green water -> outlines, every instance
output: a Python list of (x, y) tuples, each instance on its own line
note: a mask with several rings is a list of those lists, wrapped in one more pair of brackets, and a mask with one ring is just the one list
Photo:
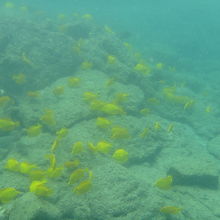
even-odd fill
[(218, 15), (220, 4), (216, 1), (131, 1), (81, 1), (75, 0), (57, 1), (0, 1), (0, 220), (177, 220), (220, 220), (220, 194), (219, 187), (220, 160), (219, 82), (219, 30)]

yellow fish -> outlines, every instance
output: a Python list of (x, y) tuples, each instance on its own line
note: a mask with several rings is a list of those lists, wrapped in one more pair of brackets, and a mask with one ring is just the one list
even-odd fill
[(205, 108), (205, 112), (210, 113), (212, 111), (212, 107), (211, 106), (208, 106)]
[(81, 154), (79, 153), (83, 152), (84, 148), (83, 143), (80, 141), (78, 141), (72, 145), (72, 154)]
[(80, 180), (85, 177), (87, 170), (88, 169), (79, 168), (75, 170), (71, 173), (71, 174), (69, 178), (68, 184), (74, 184)]
[(33, 137), (37, 136), (41, 133), (42, 127), (42, 125), (38, 124), (36, 125), (30, 126), (30, 127), (26, 129), (26, 132), (29, 137)]
[(154, 129), (156, 130), (160, 130), (161, 129), (161, 125), (158, 121), (154, 123)]
[(32, 164), (25, 162), (21, 162), (20, 164), (19, 171), (20, 173), (24, 174), (28, 174), (34, 169), (38, 167), (34, 164)]
[(160, 211), (161, 212), (167, 214), (177, 214), (181, 212), (182, 210), (183, 209), (178, 207), (172, 206), (165, 206), (161, 208)]
[(109, 126), (113, 123), (111, 121), (106, 118), (102, 117), (98, 117), (96, 120), (96, 126), (100, 128), (107, 129), (105, 128), (111, 127)]
[(26, 78), (25, 74), (21, 73), (17, 74), (15, 74), (12, 76), (12, 80), (14, 80), (16, 84), (24, 84), (26, 82)]
[(54, 112), (54, 111), (50, 109), (46, 109), (45, 108), (44, 113), (41, 117), (40, 120), (45, 124), (49, 126), (54, 126), (56, 123)]
[(51, 195), (52, 194), (52, 190), (45, 185), (48, 182), (45, 180), (41, 180), (43, 181), (32, 181), (32, 182), (29, 187), (30, 192), (32, 192), (38, 196), (41, 196), (46, 197)]
[(87, 192), (91, 189), (92, 185), (92, 183), (90, 179), (88, 179), (83, 181), (73, 189), (73, 192), (79, 195), (82, 194), (86, 193)]
[(12, 158), (11, 158), (9, 159), (8, 159), (5, 165), (5, 168), (11, 171), (13, 171), (18, 172), (20, 168), (20, 164), (16, 159)]
[(113, 78), (109, 78), (106, 83), (106, 86), (111, 86), (112, 85), (117, 81), (115, 77), (111, 77)]
[(9, 202), (14, 199), (17, 195), (21, 193), (22, 192), (17, 191), (15, 188), (9, 187), (10, 188), (6, 188), (0, 189), (0, 203), (5, 203)]
[(129, 138), (130, 136), (129, 132), (127, 128), (125, 128), (118, 126), (116, 126), (112, 128), (111, 131), (111, 138), (114, 139), (118, 139)]
[(4, 107), (6, 105), (11, 102), (11, 98), (8, 96), (0, 96), (0, 107)]
[(119, 162), (124, 163), (128, 161), (128, 152), (123, 149), (119, 149), (117, 150), (116, 150), (112, 156), (115, 160)]
[(174, 128), (174, 124), (169, 124), (167, 130), (168, 132), (172, 132)]
[(115, 104), (111, 103), (107, 103), (105, 104), (104, 104), (102, 108), (100, 110), (104, 113), (110, 115), (118, 115), (125, 114), (125, 113), (122, 107), (119, 106)]
[(93, 16), (90, 14), (85, 14), (81, 17), (84, 19), (89, 20), (93, 19)]
[(67, 161), (64, 163), (64, 167), (70, 169), (78, 167), (80, 165), (80, 161), (77, 159), (76, 159), (72, 161)]
[(145, 116), (149, 114), (150, 113), (150, 109), (148, 108), (144, 108), (140, 110), (140, 113)]
[(16, 121), (12, 121), (11, 119), (5, 118), (0, 118), (0, 130), (5, 131), (10, 131), (14, 129), (20, 125), (20, 123)]
[(65, 137), (68, 133), (68, 129), (64, 127), (65, 128), (62, 128), (56, 132), (56, 135), (59, 140)]
[(150, 129), (146, 127), (147, 128), (143, 128), (145, 129), (138, 135), (142, 138), (144, 138), (149, 134), (150, 130)]
[(158, 187), (159, 189), (166, 190), (170, 189), (172, 185), (173, 179), (173, 177), (172, 176), (168, 176), (163, 178), (162, 178), (157, 181), (156, 182), (154, 186)]
[(110, 64), (115, 64), (117, 60), (118, 59), (114, 56), (112, 55), (108, 55), (110, 56), (107, 56), (107, 63)]
[(53, 91), (52, 91), (55, 96), (59, 96), (63, 94), (64, 92), (64, 86), (58, 86), (54, 88)]
[(158, 63), (155, 65), (156, 69), (161, 70), (164, 68), (164, 64), (162, 63)]
[(34, 98), (38, 98), (40, 96), (40, 92), (38, 91), (28, 91), (27, 94), (28, 97)]
[(93, 67), (93, 63), (88, 61), (83, 61), (85, 62), (82, 62), (80, 66), (82, 68), (80, 69), (87, 70), (88, 70), (92, 68)]
[(61, 139), (56, 138), (53, 142), (51, 146), (51, 152), (54, 152), (57, 148), (59, 146), (60, 140)]
[(45, 179), (47, 174), (48, 173), (44, 170), (38, 169), (34, 169), (36, 170), (31, 170), (28, 174), (32, 181), (36, 180), (41, 181)]
[(68, 86), (70, 87), (74, 87), (78, 85), (80, 81), (80, 79), (76, 77), (71, 77), (67, 79)]
[(98, 152), (105, 154), (109, 153), (110, 150), (112, 146), (113, 145), (105, 141), (100, 141), (99, 143), (98, 141), (96, 148)]

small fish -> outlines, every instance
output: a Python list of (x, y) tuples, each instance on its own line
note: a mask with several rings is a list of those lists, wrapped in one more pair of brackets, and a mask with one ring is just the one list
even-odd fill
[(79, 85), (80, 81), (80, 78), (75, 77), (71, 77), (67, 79), (68, 86), (71, 87), (71, 88), (76, 86)]
[(71, 169), (76, 168), (80, 165), (80, 161), (77, 159), (72, 161), (67, 161), (64, 163), (64, 167), (68, 169)]
[(82, 62), (80, 66), (82, 68), (80, 69), (87, 70), (92, 69), (93, 65), (93, 63), (88, 61), (83, 61), (85, 62)]
[(71, 173), (71, 174), (69, 178), (68, 184), (74, 184), (78, 182), (85, 177), (86, 173), (87, 173), (87, 169), (79, 168), (75, 170)]
[(81, 18), (88, 20), (92, 20), (93, 18), (94, 17), (90, 14), (85, 14), (81, 16), (83, 17)]
[(114, 126), (113, 128), (112, 126), (111, 133), (111, 138), (114, 139), (125, 139), (130, 137), (130, 135), (128, 129), (120, 126)]
[(56, 132), (56, 135), (59, 140), (65, 137), (68, 133), (68, 129), (64, 127), (65, 128), (62, 128)]
[(12, 100), (9, 96), (0, 96), (0, 107), (3, 107), (10, 103)]
[(60, 139), (56, 138), (53, 142), (51, 146), (51, 151), (52, 153), (56, 150), (59, 145), (60, 141)]
[(45, 113), (41, 116), (40, 121), (41, 121), (46, 125), (50, 126), (54, 126), (56, 123), (55, 117), (54, 115), (54, 111), (50, 109), (45, 109), (44, 112)]
[(185, 103), (183, 109), (184, 107), (184, 111), (185, 110), (191, 107), (195, 102), (194, 100), (189, 100), (189, 101)]
[(24, 84), (26, 81), (26, 75), (23, 73), (18, 73), (20, 74), (15, 74), (12, 76), (12, 80), (17, 84)]
[(83, 143), (80, 141), (75, 142), (72, 146), (72, 152), (71, 153), (75, 155), (78, 154), (82, 153), (84, 149)]
[(142, 63), (138, 63), (134, 66), (134, 70), (137, 72), (141, 73), (145, 75), (149, 75), (151, 72), (151, 68), (148, 64)]
[(0, 191), (0, 203), (5, 203), (9, 202), (17, 197), (17, 195), (21, 193), (21, 192), (16, 190), (15, 188), (9, 187), (7, 188), (1, 188)]
[(14, 121), (8, 118), (0, 118), (0, 131), (11, 131), (13, 130), (21, 124), (17, 121)]
[(83, 181), (73, 189), (73, 192), (79, 195), (83, 194), (87, 192), (91, 189), (92, 185), (92, 183), (91, 179), (88, 179)]
[(147, 128), (143, 128), (145, 129), (138, 135), (142, 138), (145, 138), (149, 133), (150, 129), (146, 127)]
[(172, 206), (165, 206), (161, 208), (160, 211), (161, 212), (167, 214), (177, 214), (181, 212), (182, 210), (183, 209), (178, 207)]
[(164, 68), (164, 64), (162, 63), (156, 63), (155, 67), (157, 68), (155, 69), (162, 70)]
[(98, 152), (105, 154), (109, 153), (110, 150), (112, 146), (112, 144), (108, 142), (104, 141), (101, 141), (97, 143), (96, 148)]
[(111, 103), (108, 103), (104, 104), (100, 110), (104, 113), (108, 115), (118, 115), (125, 114), (125, 112), (122, 107), (121, 107), (116, 104)]
[(64, 92), (64, 86), (58, 86), (54, 88), (53, 91), (52, 91), (55, 96), (59, 96), (63, 94)]
[[(29, 65), (32, 66), (33, 66), (33, 64), (31, 60), (27, 57), (25, 53), (22, 53), (22, 54), (21, 58), (24, 63)], [(23, 7), (23, 9), (24, 9), (24, 8)]]
[(53, 191), (45, 185), (48, 182), (45, 180), (41, 180), (43, 181), (32, 181), (32, 182), (29, 187), (30, 192), (32, 192), (36, 195), (38, 196), (47, 197), (51, 195)]
[(121, 163), (124, 163), (128, 161), (128, 152), (123, 149), (119, 149), (117, 150), (116, 150), (112, 156), (115, 160)]
[(55, 169), (56, 165), (56, 159), (55, 154), (52, 153), (45, 156), (48, 160), (49, 159), (50, 164), (50, 168)]
[(96, 125), (99, 129), (100, 128), (104, 129), (109, 128), (112, 123), (111, 121), (104, 117), (98, 117), (96, 120)]
[(169, 133), (173, 131), (174, 127), (174, 124), (169, 124), (167, 130)]
[(211, 106), (208, 106), (205, 108), (205, 112), (210, 113), (212, 111), (212, 107)]
[(114, 56), (112, 55), (108, 55), (110, 56), (107, 56), (107, 63), (110, 64), (115, 64), (117, 60), (118, 59)]
[(157, 98), (153, 97), (149, 98), (148, 97), (147, 102), (148, 102), (152, 104), (156, 104), (155, 105), (160, 103), (160, 102)]
[(26, 132), (29, 137), (33, 137), (37, 136), (41, 133), (42, 129), (42, 125), (39, 124), (31, 126), (26, 129)]
[(156, 181), (155, 185), (153, 185), (159, 188), (159, 189), (166, 190), (170, 189), (172, 185), (173, 179), (173, 177), (172, 176), (168, 176), (163, 178), (162, 178)]
[(106, 86), (108, 87), (113, 85), (117, 80), (115, 77), (113, 77), (109, 78), (106, 82)]
[(145, 116), (149, 114), (151, 110), (148, 108), (144, 108), (140, 110), (140, 113)]
[(40, 92), (38, 91), (28, 91), (27, 94), (28, 97), (34, 98), (38, 98), (40, 96)]
[(161, 125), (158, 121), (154, 123), (154, 129), (156, 130), (160, 130), (161, 129)]

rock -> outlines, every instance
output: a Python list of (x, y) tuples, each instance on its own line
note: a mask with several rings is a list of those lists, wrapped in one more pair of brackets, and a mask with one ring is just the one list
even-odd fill
[(174, 168), (170, 168), (168, 171), (168, 175), (174, 176), (173, 177), (173, 185), (191, 186), (192, 187), (196, 186), (198, 187), (212, 189), (218, 189), (219, 182), (218, 180), (218, 176), (211, 175), (207, 174), (199, 175), (195, 173), (195, 174), (190, 175), (186, 175), (180, 172)]
[(34, 194), (30, 193), (26, 193), (21, 197), (16, 200), (13, 205), (11, 211), (9, 215), (9, 220), (16, 220), (20, 219), (25, 220), (39, 220), (37, 219), (44, 220), (58, 220), (62, 219), (60, 212), (56, 207), (47, 201), (37, 197)]
[(2, 207), (0, 207), (0, 220), (7, 220), (8, 218), (7, 217), (7, 213), (6, 209), (5, 209)]
[[(44, 109), (51, 109), (55, 116), (56, 124), (53, 128), (58, 129), (62, 127), (71, 127), (75, 124), (81, 121), (90, 119), (96, 117), (96, 112), (101, 113), (97, 110), (92, 112), (88, 102), (83, 99), (83, 94), (86, 92), (92, 92), (98, 95), (98, 100), (105, 102), (110, 102), (114, 101), (116, 95), (122, 93), (128, 94), (128, 99), (122, 105), (124, 110), (129, 113), (136, 113), (144, 100), (144, 96), (143, 91), (136, 86), (132, 85), (125, 85), (121, 83), (117, 82), (108, 89), (105, 85), (106, 81), (109, 79), (105, 73), (98, 71), (93, 70), (89, 70), (82, 73), (78, 73), (77, 77), (80, 78), (80, 85), (70, 89), (67, 85), (68, 77), (61, 78), (50, 85), (41, 91), (41, 97), (37, 102), (32, 102), (29, 100), (21, 100), (20, 111), (22, 116), (23, 124), (27, 127), (39, 121), (41, 117), (44, 113)], [(53, 94), (53, 90), (60, 85), (65, 87), (64, 93), (57, 97)]]
[(220, 159), (220, 149), (219, 151), (220, 145), (220, 135), (212, 139), (208, 142), (208, 147), (207, 145), (208, 152), (218, 159)]

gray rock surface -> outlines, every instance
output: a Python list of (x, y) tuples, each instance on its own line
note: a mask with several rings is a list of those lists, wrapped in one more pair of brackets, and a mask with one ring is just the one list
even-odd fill
[(36, 197), (34, 194), (30, 193), (26, 193), (21, 197), (16, 200), (13, 205), (11, 211), (9, 215), (9, 220), (16, 220), (20, 219), (25, 220), (60, 220), (62, 219), (60, 211), (53, 205), (49, 202), (43, 199)]

